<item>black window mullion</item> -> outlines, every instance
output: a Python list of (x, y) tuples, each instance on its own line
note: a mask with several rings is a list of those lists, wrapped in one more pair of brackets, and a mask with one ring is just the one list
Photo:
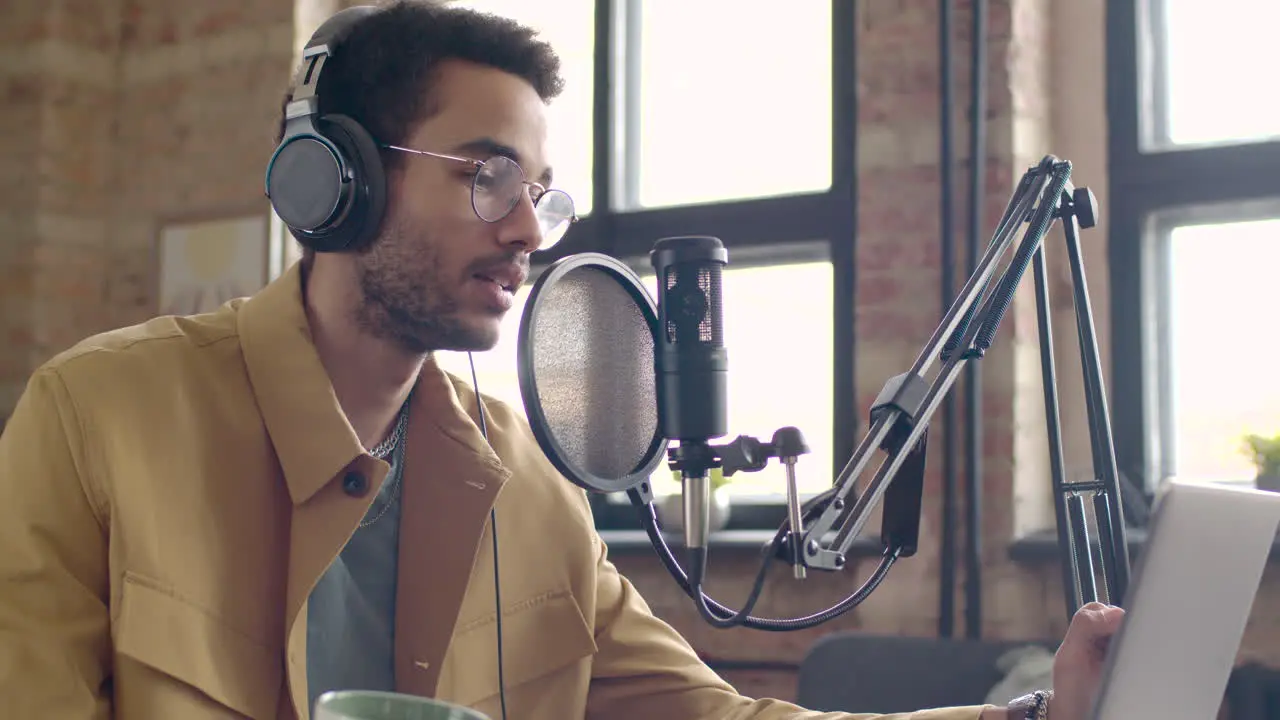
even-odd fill
[(733, 265), (733, 250), (740, 247), (781, 244), (825, 239), (829, 232), (829, 194), (817, 194), (774, 197), (719, 203), (660, 208), (620, 213), (613, 219), (614, 250), (618, 256), (647, 255), (656, 241), (663, 237), (691, 235), (712, 235), (718, 237), (730, 252), (729, 261)]
[(1183, 149), (1135, 156), (1126, 163), (1111, 162), (1111, 193), (1127, 193), (1147, 199), (1148, 204), (1180, 205), (1195, 203), (1212, 203), (1273, 196), (1280, 193), (1280, 140), (1245, 144)]

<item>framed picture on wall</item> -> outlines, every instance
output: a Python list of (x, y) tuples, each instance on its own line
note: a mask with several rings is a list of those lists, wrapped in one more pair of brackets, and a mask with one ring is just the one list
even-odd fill
[(302, 258), (302, 248), (276, 213), (273, 210), (270, 214), (269, 255), (269, 280), (274, 280)]
[(210, 311), (235, 298), (249, 296), (261, 289), (269, 280), (270, 265), (269, 216), (265, 214), (247, 214), (233, 217), (193, 219), (166, 224), (159, 234), (159, 310), (161, 314), (191, 314)]

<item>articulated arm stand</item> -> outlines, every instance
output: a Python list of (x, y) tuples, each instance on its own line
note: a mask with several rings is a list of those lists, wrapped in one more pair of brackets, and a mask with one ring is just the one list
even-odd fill
[[(758, 580), (743, 610), (736, 613), (702, 594), (705, 548), (691, 557), (689, 577), (684, 574), (659, 532), (651, 506), (639, 492), (630, 492), (656, 550), (675, 578), (693, 598), (707, 621), (722, 627), (741, 625), (769, 630), (789, 630), (813, 626), (844, 613), (867, 597), (899, 557), (915, 554), (919, 522), (927, 426), (964, 366), (987, 351), (1029, 265), (1034, 267), (1051, 468), (1068, 615), (1094, 599), (1118, 604), (1125, 598), (1130, 569), (1108, 408), (1079, 239), (1079, 227), (1092, 227), (1096, 220), (1096, 203), (1088, 188), (1071, 188), (1071, 163), (1047, 155), (1037, 166), (1028, 170), (1017, 186), (986, 253), (939, 326), (908, 372), (888, 380), (871, 411), (871, 426), (830, 489), (801, 506), (794, 485), (795, 456), (808, 451), (797, 429), (785, 427), (767, 444), (743, 437), (723, 446), (699, 446), (697, 467), (682, 466), (681, 458), (691, 454), (671, 449), (668, 463), (688, 480), (704, 478), (707, 471), (755, 471), (764, 467), (769, 457), (779, 457), (788, 469), (789, 517), (767, 547)], [(1043, 239), (1056, 219), (1063, 221), (1081, 348), (1094, 474), (1092, 482), (1067, 483), (1063, 476), (1062, 445)], [(781, 557), (796, 567), (798, 579), (805, 568), (832, 571), (843, 569), (848, 552), (876, 506), (884, 502), (882, 533), (883, 561), (864, 586), (836, 606), (806, 618), (779, 620), (750, 617), (771, 560)], [(1098, 591), (1084, 506), (1086, 493), (1093, 496), (1104, 591)], [(877, 450), (888, 455), (861, 491), (856, 486)], [(1029, 225), (997, 282), (991, 282), (1024, 221)]]

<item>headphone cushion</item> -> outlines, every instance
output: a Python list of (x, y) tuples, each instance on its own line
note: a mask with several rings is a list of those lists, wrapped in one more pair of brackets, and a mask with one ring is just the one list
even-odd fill
[(355, 251), (367, 247), (376, 237), (380, 229), (386, 205), (386, 176), (378, 147), (366, 130), (356, 121), (348, 116), (332, 114), (323, 116), (319, 123), (319, 131), (339, 149), (348, 166), (352, 185), (349, 204), (344, 217), (332, 227), (319, 234), (312, 234), (306, 241), (318, 251)]
[[(317, 252), (359, 251), (377, 238), (387, 203), (387, 180), (377, 145), (361, 125), (346, 115), (324, 115), (312, 130), (311, 140), (300, 146), (303, 151), (284, 156), (285, 149), (277, 152), (281, 159), (269, 173), (268, 184), (275, 187), (270, 193), (273, 204), (294, 237), (304, 246)], [(317, 147), (322, 138), (333, 150), (318, 153), (306, 147)], [(335, 151), (339, 157), (331, 164), (320, 157)], [(291, 219), (306, 218), (307, 224), (291, 225)], [(297, 140), (284, 142), (302, 142), (307, 136), (302, 134)], [(304, 160), (307, 154), (311, 155), (311, 164)], [(328, 214), (328, 222), (318, 224)]]

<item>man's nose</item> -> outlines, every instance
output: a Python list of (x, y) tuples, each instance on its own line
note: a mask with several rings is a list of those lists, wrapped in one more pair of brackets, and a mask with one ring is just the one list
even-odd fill
[(528, 185), (523, 185), (520, 191), (519, 200), (508, 215), (500, 223), (498, 241), (505, 246), (518, 248), (528, 253), (536, 251), (541, 245), (543, 241), (542, 233)]

